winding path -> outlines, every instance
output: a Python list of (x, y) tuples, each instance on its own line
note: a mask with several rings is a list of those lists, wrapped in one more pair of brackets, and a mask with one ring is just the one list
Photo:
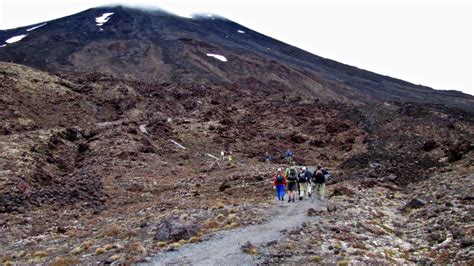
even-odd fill
[(180, 265), (253, 265), (257, 264), (253, 256), (246, 254), (241, 251), (241, 245), (249, 241), (256, 246), (275, 240), (279, 240), (285, 237), (281, 232), (284, 229), (290, 229), (298, 226), (305, 222), (311, 221), (319, 218), (307, 216), (307, 210), (312, 207), (317, 210), (322, 210), (326, 208), (326, 204), (322, 201), (308, 199), (310, 200), (298, 201), (294, 203), (282, 202), (277, 203), (268, 210), (269, 221), (265, 223), (216, 233), (207, 240), (199, 243), (185, 245), (176, 251), (166, 252), (156, 255), (148, 265), (171, 265), (175, 264)]

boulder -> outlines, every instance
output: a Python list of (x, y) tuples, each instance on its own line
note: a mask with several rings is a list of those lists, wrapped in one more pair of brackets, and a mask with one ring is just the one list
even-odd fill
[(57, 233), (61, 234), (65, 234), (67, 232), (67, 228), (62, 226), (58, 226), (56, 230)]
[(338, 185), (333, 187), (333, 192), (329, 198), (333, 197), (334, 196), (339, 196), (344, 195), (348, 197), (353, 197), (355, 194), (356, 193), (352, 190), (346, 187), (341, 185)]
[(337, 210), (337, 206), (334, 202), (330, 201), (329, 201), (327, 205), (327, 211), (329, 212), (333, 212)]
[(144, 190), (144, 186), (142, 184), (136, 183), (134, 183), (130, 185), (127, 189), (127, 191), (136, 193), (138, 192), (142, 192)]
[(290, 137), (290, 140), (295, 143), (300, 144), (306, 142), (308, 140), (308, 136), (298, 132), (293, 132)]
[(343, 122), (339, 121), (331, 121), (326, 124), (326, 131), (329, 133), (341, 133), (346, 131), (350, 129), (350, 126), (347, 124)]
[(317, 147), (323, 147), (327, 146), (327, 145), (326, 141), (320, 138), (315, 138), (310, 140), (309, 145)]
[(188, 239), (195, 235), (198, 232), (199, 228), (196, 224), (185, 223), (177, 219), (167, 219), (158, 225), (156, 232), (155, 238), (154, 239), (158, 241), (169, 241), (173, 242), (178, 241), (182, 239)]
[(428, 152), (436, 148), (437, 146), (438, 148), (438, 143), (437, 145), (436, 141), (432, 140), (429, 140), (427, 141), (423, 144), (422, 149), (427, 152)]
[(406, 204), (402, 209), (402, 210), (415, 209), (420, 208), (426, 204), (425, 202), (417, 198), (413, 198), (408, 202)]
[(466, 236), (466, 237), (462, 239), (460, 244), (461, 246), (461, 248), (465, 248), (473, 246), (474, 242), (474, 238), (473, 240), (471, 237)]
[(241, 246), (241, 250), (246, 253), (252, 255), (256, 255), (257, 253), (257, 248), (249, 241), (248, 241), (243, 245)]
[(469, 141), (463, 140), (462, 140), (449, 147), (446, 153), (449, 162), (454, 162), (462, 159), (464, 154), (465, 154), (474, 149), (474, 145), (472, 145)]
[(226, 190), (227, 189), (231, 187), (228, 180), (224, 180), (220, 186), (219, 187), (219, 191), (221, 191), (221, 192)]
[(436, 241), (436, 242), (440, 240), (442, 236), (440, 233), (434, 232), (432, 233), (430, 233), (427, 237), (428, 240), (432, 241)]
[(310, 216), (316, 216), (321, 212), (319, 211), (318, 211), (313, 208), (309, 208), (307, 211), (307, 215)]

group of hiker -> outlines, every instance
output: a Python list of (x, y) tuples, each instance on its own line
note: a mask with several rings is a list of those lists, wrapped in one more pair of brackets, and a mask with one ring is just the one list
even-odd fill
[(276, 190), (276, 194), (279, 201), (284, 201), (285, 193), (285, 187), (288, 192), (288, 202), (295, 202), (296, 197), (298, 196), (300, 201), (312, 197), (313, 191), (317, 199), (324, 200), (325, 187), (327, 180), (330, 174), (322, 165), (318, 165), (316, 169), (312, 171), (305, 166), (297, 167), (293, 161), (290, 166), (284, 170), (282, 168), (278, 168), (276, 173), (273, 177), (272, 183)]
[[(294, 157), (294, 153), (290, 150), (288, 148), (283, 155), (284, 158), (287, 163), (291, 163), (292, 162)], [(263, 161), (267, 163), (271, 163), (273, 159), (269, 152), (265, 152), (265, 154), (263, 156)]]

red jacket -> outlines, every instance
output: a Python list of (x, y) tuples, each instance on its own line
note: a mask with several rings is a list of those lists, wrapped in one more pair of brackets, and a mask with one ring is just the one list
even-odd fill
[(274, 186), (278, 185), (282, 185), (282, 184), (286, 186), (287, 185), (287, 181), (286, 177), (284, 173), (281, 173), (281, 174), (283, 178), (283, 182), (278, 182), (277, 184), (276, 179), (278, 175), (279, 174), (275, 174), (272, 180), (272, 182)]

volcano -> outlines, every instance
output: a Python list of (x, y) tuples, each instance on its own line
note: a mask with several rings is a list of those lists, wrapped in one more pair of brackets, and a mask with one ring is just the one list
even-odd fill
[(97, 72), (110, 75), (116, 78), (153, 82), (171, 82), (209, 84), (221, 84), (244, 83), (254, 80), (263, 84), (268, 84), (289, 92), (303, 93), (307, 97), (356, 103), (364, 103), (390, 101), (430, 103), (443, 104), (472, 110), (473, 100), (471, 96), (455, 91), (438, 91), (360, 69), (317, 56), (254, 31), (227, 19), (212, 15), (198, 15), (192, 18), (181, 17), (158, 10), (143, 10), (117, 6), (90, 9), (72, 16), (42, 23), (0, 32), (0, 43), (4, 42), (0, 51), (0, 61), (23, 64), (56, 74), (77, 75), (81, 73)]

